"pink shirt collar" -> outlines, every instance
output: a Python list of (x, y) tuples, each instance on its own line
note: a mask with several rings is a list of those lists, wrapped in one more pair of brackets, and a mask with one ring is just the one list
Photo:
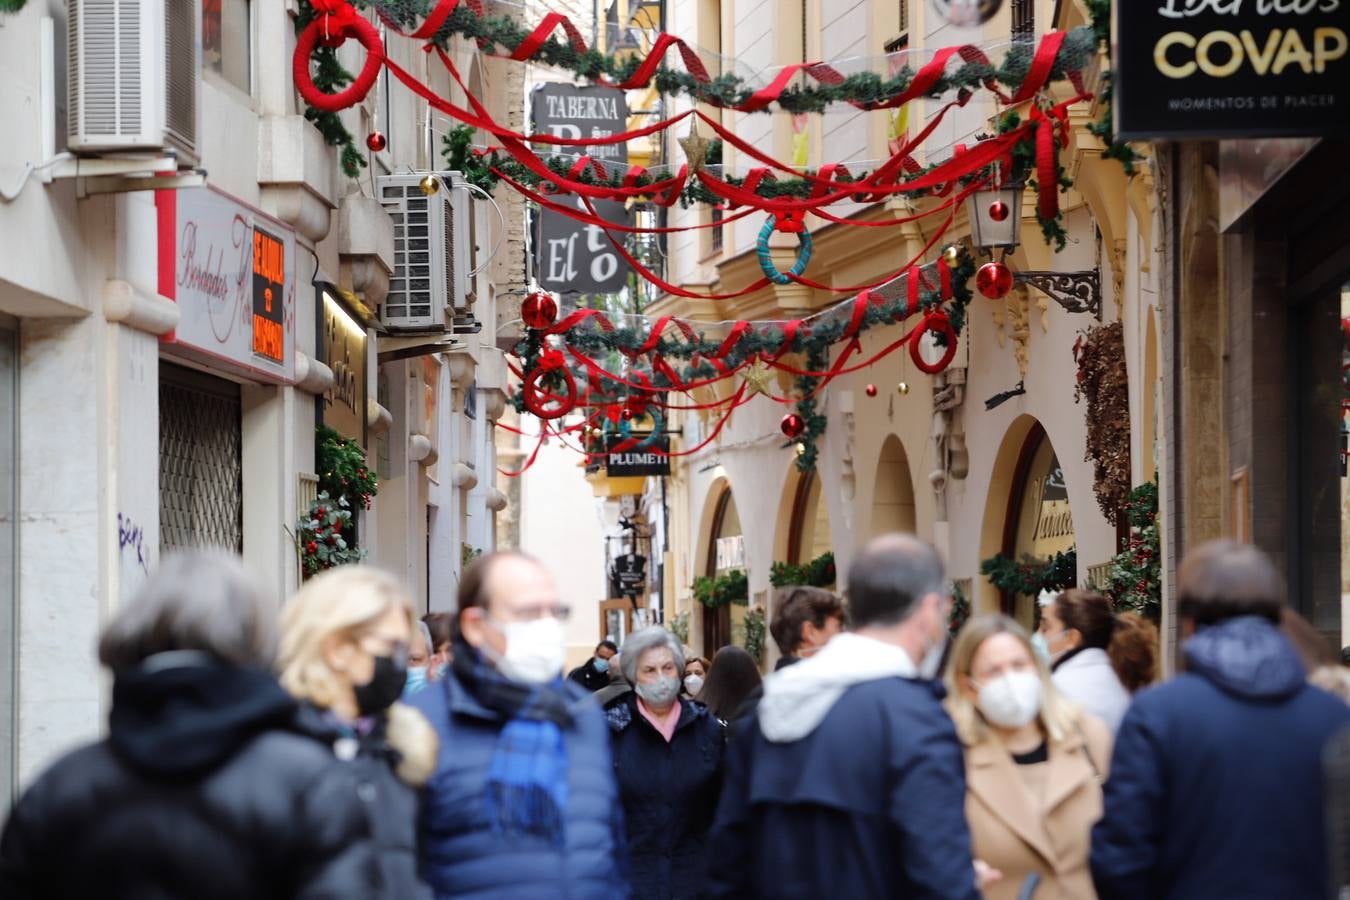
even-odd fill
[(659, 717), (649, 709), (642, 699), (638, 697), (637, 706), (641, 714), (664, 738), (667, 743), (671, 743), (682, 713), (682, 705), (678, 699), (664, 717)]

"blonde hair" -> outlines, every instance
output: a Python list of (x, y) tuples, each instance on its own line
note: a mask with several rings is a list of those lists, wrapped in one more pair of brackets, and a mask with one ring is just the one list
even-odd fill
[(967, 746), (978, 744), (990, 734), (990, 726), (974, 701), (962, 691), (960, 677), (970, 679), (973, 661), (980, 647), (989, 639), (999, 634), (1009, 634), (1023, 645), (1042, 682), (1043, 699), (1038, 719), (1052, 742), (1062, 741), (1077, 728), (1081, 710), (1054, 687), (1048, 668), (1035, 652), (1024, 629), (1015, 621), (1004, 615), (993, 614), (974, 617), (964, 626), (955, 640), (945, 677), (948, 694), (946, 705), (961, 740)]
[[(335, 636), (356, 640), (394, 607), (404, 611), (411, 631), (415, 622), (410, 595), (394, 577), (377, 569), (361, 566), (342, 566), (326, 572), (308, 581), (286, 606), (282, 614), (280, 652), (278, 658), (281, 685), (294, 696), (324, 709), (332, 708), (340, 693), (342, 682), (326, 661), (323, 650), (329, 639)], [(434, 730), (420, 713), (404, 704), (394, 703), (387, 712), (387, 736), (390, 744), (403, 757), (395, 772), (407, 783), (420, 787), (435, 770), (438, 743)]]

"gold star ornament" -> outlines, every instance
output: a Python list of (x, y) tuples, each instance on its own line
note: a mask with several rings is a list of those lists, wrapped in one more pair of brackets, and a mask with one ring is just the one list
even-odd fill
[(697, 124), (691, 124), (690, 133), (685, 137), (678, 140), (686, 156), (690, 174), (701, 171), (704, 166), (711, 141), (698, 133)]
[(771, 396), (770, 383), (774, 376), (772, 369), (764, 363), (762, 359), (757, 358), (754, 363), (743, 371), (742, 375), (747, 391), (747, 397), (752, 396), (757, 393)]

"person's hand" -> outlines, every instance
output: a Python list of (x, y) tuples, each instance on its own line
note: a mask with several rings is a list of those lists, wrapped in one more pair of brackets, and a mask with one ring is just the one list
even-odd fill
[(1002, 873), (983, 861), (978, 859), (973, 862), (976, 876), (977, 888), (982, 890), (988, 885), (999, 880), (1003, 877)]

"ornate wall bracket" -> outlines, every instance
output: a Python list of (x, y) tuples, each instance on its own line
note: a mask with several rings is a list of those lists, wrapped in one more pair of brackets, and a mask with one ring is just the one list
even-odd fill
[(1099, 268), (1078, 272), (1032, 271), (1015, 272), (1014, 284), (1035, 287), (1070, 313), (1092, 313), (1100, 322), (1102, 315), (1101, 277)]

